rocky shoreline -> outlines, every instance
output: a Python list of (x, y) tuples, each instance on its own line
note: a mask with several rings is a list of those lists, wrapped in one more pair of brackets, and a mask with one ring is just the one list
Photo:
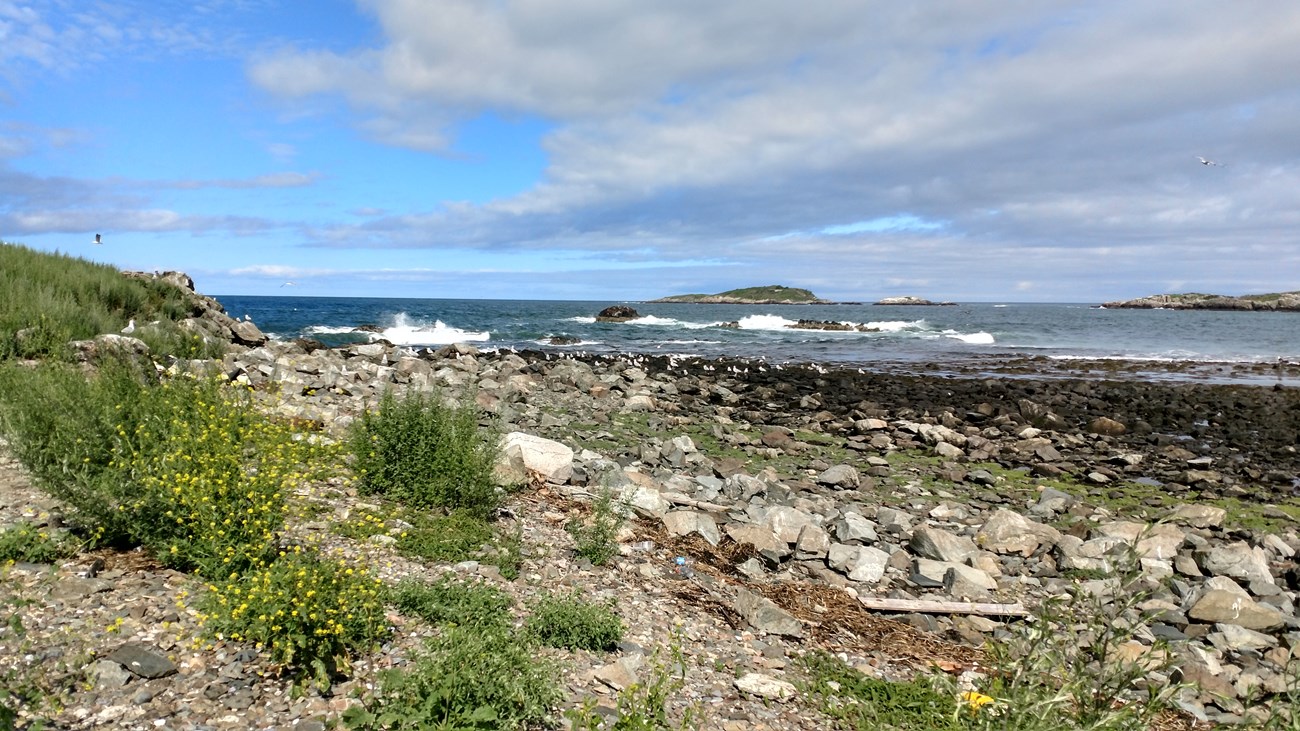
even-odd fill
[[(541, 590), (562, 587), (613, 600), (631, 630), (622, 650), (610, 654), (566, 653), (568, 704), (591, 698), (610, 710), (617, 689), (677, 630), (690, 667), (675, 709), (697, 703), (714, 729), (822, 729), (828, 722), (796, 688), (793, 659), (813, 646), (832, 650), (875, 678), (902, 679), (930, 663), (971, 671), (981, 645), (1017, 620), (973, 611), (975, 604), (1024, 609), (1080, 586), (1106, 600), (1116, 587), (1101, 578), (1124, 544), (1136, 547), (1152, 617), (1126, 653), (1141, 661), (1155, 638), (1170, 641), (1171, 670), (1152, 673), (1151, 683), (1196, 682), (1180, 699), (1184, 726), (1240, 722), (1252, 697), (1282, 694), (1300, 662), (1300, 563), (1300, 389), (1080, 378), (1047, 370), (1019, 378), (959, 378), (665, 357), (561, 357), (549, 352), (489, 352), (462, 345), (417, 351), (375, 342), (332, 350), (308, 343), (267, 342), (252, 324), (231, 320), (211, 300), (188, 327), (236, 343), (219, 367), (279, 416), (316, 424), (324, 435), (338, 435), (386, 389), (437, 389), (473, 400), (508, 431), (532, 435), (548, 446), (535, 452), (522, 447), (511, 456), (541, 479), (510, 502), (509, 513), (525, 537), (520, 579), (508, 583), (488, 565), (427, 566), (405, 559), (383, 541), (351, 541), (329, 531), (329, 523), (369, 508), (339, 485), (316, 485), (300, 498), (318, 503), (325, 517), (301, 521), (293, 527), (374, 568), (386, 582), (452, 571), (494, 582), (524, 604)], [(6, 570), (4, 584), (31, 601), (29, 641), (90, 681), (72, 694), (59, 722), (66, 728), (216, 728), (321, 729), (336, 720), (375, 669), (401, 665), (430, 629), (394, 614), (395, 639), (328, 696), (294, 699), (250, 647), (228, 642), (200, 643), (197, 619), (184, 598), (198, 589), (189, 577), (164, 570), (142, 555), (105, 553), (54, 566), (19, 565)], [(562, 525), (602, 489), (614, 490), (638, 518), (620, 538), (620, 555), (602, 568), (576, 558)], [(15, 463), (0, 463), (0, 526), (25, 518), (58, 528), (60, 508), (34, 490)], [(153, 679), (133, 671), (122, 652), (136, 652), (171, 663), (171, 671)], [(122, 336), (103, 336), (82, 350), (122, 346)], [(899, 611), (896, 607), (947, 606), (946, 611)], [(893, 612), (866, 608), (886, 599)]]
[(1153, 295), (1129, 300), (1106, 302), (1102, 306), (1108, 309), (1158, 309), (1181, 310), (1261, 311), (1270, 312), (1300, 312), (1300, 292), (1285, 292), (1277, 294), (1233, 296), (1194, 293), (1182, 294), (1167, 294)]

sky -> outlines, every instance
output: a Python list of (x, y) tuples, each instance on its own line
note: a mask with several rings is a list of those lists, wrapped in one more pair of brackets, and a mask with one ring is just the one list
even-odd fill
[(956, 301), (1094, 302), (1168, 292), (1256, 293), (1300, 289), (1300, 4), (1292, 0), (1169, 0), (963, 2), (607, 0), (0, 0), (0, 239), (135, 270), (185, 270), (204, 294), (626, 300), (772, 284), (807, 288), (827, 299), (868, 301), (901, 294)]

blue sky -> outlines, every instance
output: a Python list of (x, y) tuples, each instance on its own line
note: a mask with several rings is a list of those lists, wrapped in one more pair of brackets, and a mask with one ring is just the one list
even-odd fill
[(715, 3), (542, 0), (315, 0), (306, 3), (259, 0), (0, 0), (0, 239), (136, 269), (186, 270), (205, 293), (626, 300), (775, 283), (809, 288), (824, 298), (863, 300), (903, 294), (950, 300), (1092, 301), (1173, 291), (1255, 292), (1300, 289), (1300, 5), (1291, 0), (1232, 3), (1201, 1), (893, 3), (832, 0), (811, 4), (766, 0)]

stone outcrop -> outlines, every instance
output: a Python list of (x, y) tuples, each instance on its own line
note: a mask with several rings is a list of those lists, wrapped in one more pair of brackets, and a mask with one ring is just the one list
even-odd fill
[(923, 298), (907, 295), (909, 296), (900, 296), (888, 297), (878, 300), (872, 304), (876, 305), (899, 306), (955, 306), (956, 302), (950, 302), (946, 301), (936, 302)]
[(639, 313), (632, 307), (621, 305), (615, 305), (604, 309), (599, 312), (594, 319), (599, 322), (626, 322), (640, 317)]
[(1275, 294), (1234, 296), (1193, 293), (1152, 295), (1135, 299), (1106, 302), (1102, 306), (1107, 309), (1151, 309), (1196, 310), (1260, 311), (1273, 312), (1300, 312), (1300, 290)]

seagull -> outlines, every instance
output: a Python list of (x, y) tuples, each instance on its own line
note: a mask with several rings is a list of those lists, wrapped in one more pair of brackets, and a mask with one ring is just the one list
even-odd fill
[(297, 283), (292, 281), (286, 281), (280, 285), (281, 287), (292, 286), (296, 286)]
[(1207, 159), (1200, 156), (1196, 156), (1202, 165), (1211, 166), (1222, 166), (1221, 164), (1215, 161)]
[(130, 319), (128, 325), (121, 330), (121, 333), (126, 334), (132, 334), (136, 328), (134, 319)]
[(96, 245), (102, 245), (102, 235), (97, 233), (94, 238), (92, 243)]

